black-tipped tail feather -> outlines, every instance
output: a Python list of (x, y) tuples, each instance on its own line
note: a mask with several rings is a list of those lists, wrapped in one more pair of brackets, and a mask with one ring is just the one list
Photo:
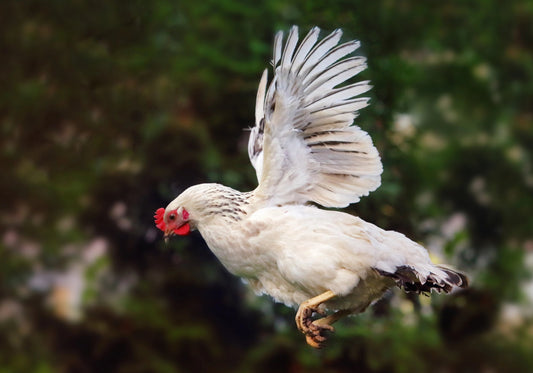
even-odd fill
[(465, 288), (468, 286), (468, 278), (463, 274), (447, 268), (439, 266), (435, 266), (435, 272), (431, 272), (426, 276), (425, 280), (421, 280), (422, 277), (418, 271), (413, 267), (405, 265), (397, 267), (395, 272), (390, 272), (379, 269), (374, 269), (381, 275), (393, 279), (396, 283), (398, 287), (403, 288), (406, 292), (429, 293), (433, 289), (439, 292), (443, 291), (449, 293), (454, 287)]

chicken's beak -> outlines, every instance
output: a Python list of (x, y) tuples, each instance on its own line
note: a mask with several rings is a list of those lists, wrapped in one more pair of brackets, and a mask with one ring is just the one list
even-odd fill
[(169, 238), (175, 234), (173, 230), (174, 229), (166, 229), (165, 231), (164, 238), (165, 244), (169, 244), (168, 243)]

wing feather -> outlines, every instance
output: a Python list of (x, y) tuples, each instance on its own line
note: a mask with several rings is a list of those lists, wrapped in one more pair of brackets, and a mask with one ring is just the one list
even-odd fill
[(281, 54), (283, 37), (283, 33), (284, 32), (280, 31), (275, 35), (274, 44), (273, 58), (272, 62), (273, 66), (276, 66), (281, 58)]
[(256, 98), (255, 121), (257, 127), (260, 122), (264, 117), (265, 112), (264, 107), (266, 91), (266, 87), (268, 78), (268, 71), (266, 68), (263, 72), (258, 89)]
[(298, 26), (293, 26), (290, 31), (286, 42), (282, 58), (281, 65), (281, 69), (288, 69), (291, 67), (292, 57), (296, 46), (298, 41)]
[(248, 146), (248, 152), (251, 163), (256, 170), (257, 177), (260, 179), (262, 174), (263, 154), (263, 139), (265, 119), (264, 120), (265, 112), (265, 108), (264, 108), (268, 75), (268, 71), (266, 68), (263, 72), (258, 89), (256, 98), (255, 119), (255, 126), (250, 131)]
[(275, 36), (273, 58), (274, 77), (266, 89), (266, 72), (262, 76), (257, 95), (256, 110), (256, 126), (252, 128), (249, 143), (249, 155), (258, 177), (259, 185), (255, 192), (258, 197), (271, 204), (301, 204), (311, 201), (327, 207), (344, 207), (379, 187), (382, 167), (379, 155), (369, 135), (357, 126), (352, 125), (360, 110), (368, 105), (368, 98), (359, 96), (372, 88), (367, 80), (346, 85), (346, 82), (366, 68), (366, 58), (351, 55), (360, 45), (356, 40), (338, 45), (342, 35), (342, 30), (336, 30), (319, 41), (319, 28), (313, 28), (298, 46), (298, 28), (294, 26), (290, 31), (286, 41), (282, 46), (283, 33), (279, 32)]

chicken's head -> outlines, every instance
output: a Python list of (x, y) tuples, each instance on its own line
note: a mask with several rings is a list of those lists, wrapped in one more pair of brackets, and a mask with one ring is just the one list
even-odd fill
[(180, 194), (164, 208), (159, 208), (155, 213), (155, 221), (156, 227), (165, 233), (165, 238), (175, 235), (186, 235), (193, 231), (209, 225), (213, 223), (212, 219), (219, 217), (224, 217), (224, 206), (239, 202), (235, 200), (235, 194), (233, 190), (218, 184), (208, 183), (194, 185), (188, 188)]
[(191, 228), (189, 222), (189, 213), (184, 207), (180, 207), (176, 209), (168, 209), (160, 208), (156, 211), (154, 216), (156, 227), (163, 231), (165, 234), (165, 238), (166, 238), (175, 234), (180, 235), (186, 235), (190, 233)]

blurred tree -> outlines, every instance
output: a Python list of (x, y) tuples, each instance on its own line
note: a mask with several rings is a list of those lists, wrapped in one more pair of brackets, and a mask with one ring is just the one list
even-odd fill
[[(166, 0), (121, 2), (5, 0), (0, 3), (0, 111), (1, 223), (0, 266), (0, 372), (95, 372), (284, 371), (334, 372), (351, 371), (529, 371), (533, 369), (533, 294), (525, 285), (533, 265), (533, 152), (533, 52), (533, 5), (529, 1), (395, 2), (271, 0), (254, 4), (236, 0), (192, 2)], [(197, 235), (163, 244), (153, 226), (151, 213), (189, 185), (207, 181), (221, 182), (243, 190), (255, 188), (255, 177), (246, 157), (247, 128), (252, 122), (256, 86), (263, 68), (267, 67), (274, 32), (298, 23), (303, 32), (315, 24), (328, 31), (340, 27), (348, 36), (362, 40), (361, 53), (369, 57), (369, 68), (362, 76), (373, 81), (372, 104), (356, 121), (371, 134), (382, 155), (385, 169), (382, 188), (348, 210), (425, 242), (434, 254), (471, 272), (473, 289), (450, 297), (408, 298), (393, 293), (366, 314), (344, 321), (324, 352), (309, 351), (291, 324), (294, 312), (265, 298), (251, 297), (241, 282), (224, 271)]]

